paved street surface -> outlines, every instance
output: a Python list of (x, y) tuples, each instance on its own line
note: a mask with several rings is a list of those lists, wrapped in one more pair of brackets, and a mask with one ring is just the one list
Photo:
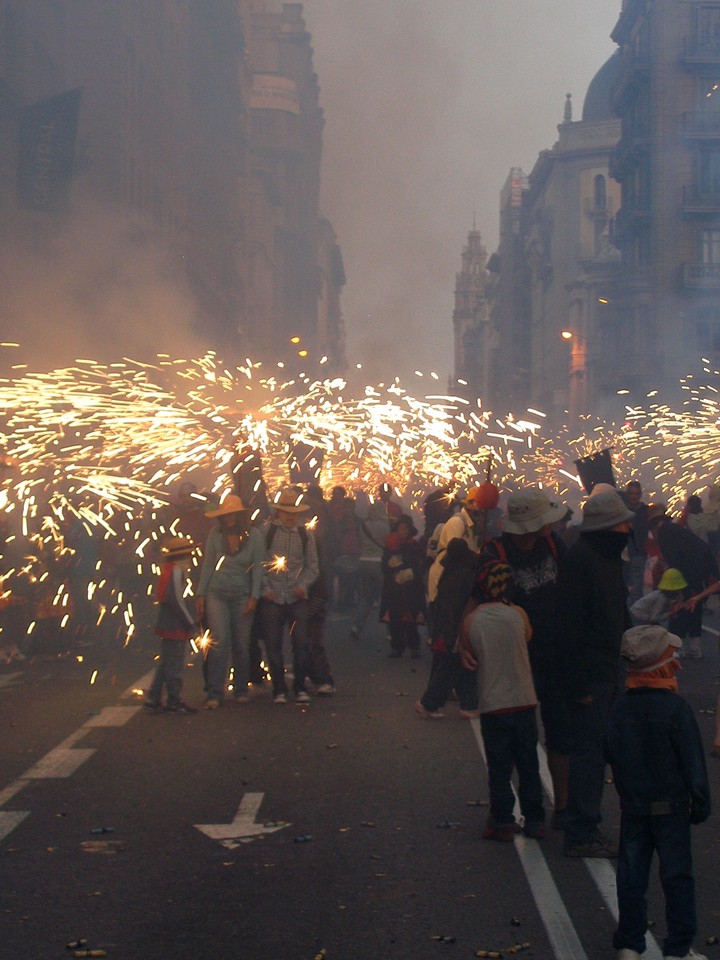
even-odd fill
[[(561, 855), (561, 835), (551, 831), (541, 843), (518, 837), (513, 845), (484, 841), (479, 837), (487, 811), (487, 786), (477, 721), (462, 721), (451, 703), (442, 721), (419, 721), (412, 708), (425, 683), (431, 659), (426, 649), (419, 661), (387, 659), (384, 632), (358, 643), (349, 639), (348, 620), (331, 622), (328, 645), (336, 676), (337, 696), (313, 699), (309, 706), (275, 706), (266, 687), (249, 702), (191, 716), (147, 713), (134, 693), (153, 666), (154, 642), (138, 640), (126, 651), (109, 642), (78, 659), (45, 653), (29, 661), (0, 666), (0, 721), (4, 735), (0, 766), (0, 957), (16, 960), (51, 960), (74, 955), (65, 945), (79, 939), (115, 960), (208, 960), (227, 957), (258, 960), (419, 960), (472, 958), (478, 950), (507, 952), (515, 944), (529, 944), (518, 956), (533, 960), (597, 960), (613, 956), (614, 873), (610, 861), (569, 861)], [(720, 946), (704, 944), (720, 932), (718, 802), (720, 761), (708, 759), (717, 810), (708, 823), (694, 830), (700, 925), (698, 945), (711, 958), (720, 960)], [(716, 636), (706, 635), (704, 660), (688, 662), (679, 677), (709, 746), (712, 738), (719, 666)], [(186, 673), (186, 699), (197, 706), (203, 699), (200, 664), (196, 660)], [(658, 938), (664, 930), (662, 900), (654, 879), (650, 911)], [(605, 796), (607, 830), (615, 835), (619, 817), (612, 785)], [(648, 960), (660, 955), (651, 941)]]

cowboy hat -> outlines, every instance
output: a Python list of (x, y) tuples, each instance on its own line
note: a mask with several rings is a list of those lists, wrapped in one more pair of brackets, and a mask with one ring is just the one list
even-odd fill
[(221, 503), (216, 509), (206, 512), (206, 517), (213, 518), (233, 513), (249, 512), (251, 508), (245, 506), (241, 498), (234, 494), (227, 494)]
[(161, 551), (167, 559), (177, 559), (191, 555), (195, 550), (197, 545), (190, 540), (184, 537), (171, 537), (161, 546)]
[(285, 488), (277, 494), (273, 502), (273, 506), (278, 510), (289, 513), (304, 512), (310, 509), (308, 505), (301, 502), (303, 497), (302, 491), (291, 488)]

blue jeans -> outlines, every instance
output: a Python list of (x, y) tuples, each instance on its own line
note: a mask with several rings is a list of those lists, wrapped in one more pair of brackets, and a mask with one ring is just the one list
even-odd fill
[(206, 616), (212, 641), (207, 656), (207, 698), (223, 701), (226, 691), (228, 676), (228, 664), (231, 647), (233, 652), (234, 676), (234, 686), (236, 693), (245, 691), (249, 678), (248, 649), (254, 614), (244, 614), (248, 600), (247, 596), (232, 596), (220, 594), (208, 594), (205, 603)]
[(148, 699), (156, 703), (161, 703), (163, 687), (167, 690), (167, 706), (173, 706), (180, 703), (183, 683), (183, 674), (187, 649), (187, 641), (161, 639), (160, 659), (148, 694)]
[(538, 734), (535, 706), (506, 713), (490, 713), (481, 715), (481, 728), (487, 761), (490, 804), (490, 813), (495, 827), (514, 823), (514, 796), (511, 780), (514, 767), (518, 772), (518, 796), (522, 814), (527, 822), (539, 823), (544, 822), (543, 793), (537, 752)]
[(617, 888), (619, 920), (613, 939), (615, 949), (629, 948), (641, 953), (646, 949), (645, 936), (647, 925), (647, 893), (650, 869), (654, 851), (658, 853), (660, 879), (664, 893), (667, 932), (662, 954), (681, 957), (686, 955), (692, 944), (696, 933), (696, 915), (690, 829), (688, 811), (657, 816), (638, 816), (622, 813), (617, 874)]
[(610, 710), (616, 697), (616, 686), (610, 683), (596, 683), (591, 689), (593, 700), (587, 705), (571, 699), (568, 704), (568, 719), (570, 735), (568, 794), (565, 834), (565, 847), (590, 844), (599, 837), (599, 825), (602, 819), (601, 804), (605, 778), (604, 739)]
[(289, 624), (293, 655), (294, 681), (293, 686), (296, 693), (304, 688), (305, 680), (310, 674), (311, 666), (310, 639), (308, 627), (310, 608), (307, 600), (301, 599), (289, 604), (281, 604), (267, 600), (263, 601), (262, 610), (265, 644), (274, 695), (288, 693), (284, 674), (283, 643), (285, 623)]

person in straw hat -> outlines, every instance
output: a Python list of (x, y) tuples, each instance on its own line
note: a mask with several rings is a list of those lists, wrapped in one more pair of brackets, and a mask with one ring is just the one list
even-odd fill
[(208, 536), (198, 587), (197, 610), (200, 618), (206, 618), (211, 639), (207, 655), (207, 698), (203, 708), (213, 711), (223, 704), (227, 687), (229, 654), (232, 645), (235, 674), (233, 679), (234, 697), (237, 702), (246, 702), (249, 677), (248, 650), (253, 620), (261, 589), (265, 546), (262, 533), (250, 523), (250, 510), (236, 494), (226, 494), (216, 508), (206, 515), (219, 521)]
[(274, 503), (276, 516), (271, 523), (266, 539), (268, 559), (264, 572), (262, 595), (265, 601), (262, 606), (263, 628), (268, 663), (272, 682), (274, 703), (287, 704), (288, 690), (284, 674), (283, 643), (285, 625), (289, 626), (293, 653), (294, 691), (296, 703), (308, 703), (310, 698), (305, 688), (305, 682), (311, 671), (311, 658), (309, 626), (311, 611), (308, 599), (310, 589), (320, 574), (316, 544), (312, 532), (299, 523), (309, 508), (303, 501), (302, 491), (297, 488), (285, 488), (276, 496)]
[(164, 688), (167, 695), (165, 711), (192, 714), (197, 711), (182, 700), (183, 675), (188, 642), (198, 626), (186, 600), (189, 572), (195, 544), (185, 537), (171, 537), (162, 548), (164, 561), (156, 589), (156, 599), (160, 606), (154, 632), (161, 640), (160, 657), (151, 686), (147, 693), (144, 705), (150, 710), (157, 711), (163, 709), (162, 698)]

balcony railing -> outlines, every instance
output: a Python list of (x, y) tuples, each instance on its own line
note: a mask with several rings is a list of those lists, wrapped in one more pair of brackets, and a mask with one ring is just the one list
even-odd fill
[(683, 131), (686, 136), (701, 139), (713, 139), (720, 138), (720, 110), (708, 110), (704, 111), (692, 111), (683, 113), (682, 118)]
[(720, 290), (720, 263), (687, 263), (682, 265), (681, 283), (684, 288), (690, 290), (704, 290), (715, 291)]
[(624, 198), (623, 203), (614, 220), (614, 231), (616, 236), (621, 236), (627, 233), (635, 233), (642, 229), (650, 221), (650, 214), (649, 205), (640, 201)]
[(611, 91), (611, 104), (615, 109), (619, 106), (630, 88), (642, 81), (649, 78), (651, 65), (651, 59), (649, 53), (641, 53), (635, 54), (629, 51), (622, 54), (619, 75)]
[(698, 215), (711, 214), (720, 214), (720, 192), (702, 192), (697, 184), (683, 186), (682, 203), (682, 212), (687, 215), (700, 214)]
[(694, 35), (684, 37), (682, 59), (687, 64), (707, 65), (720, 64), (720, 39)]

